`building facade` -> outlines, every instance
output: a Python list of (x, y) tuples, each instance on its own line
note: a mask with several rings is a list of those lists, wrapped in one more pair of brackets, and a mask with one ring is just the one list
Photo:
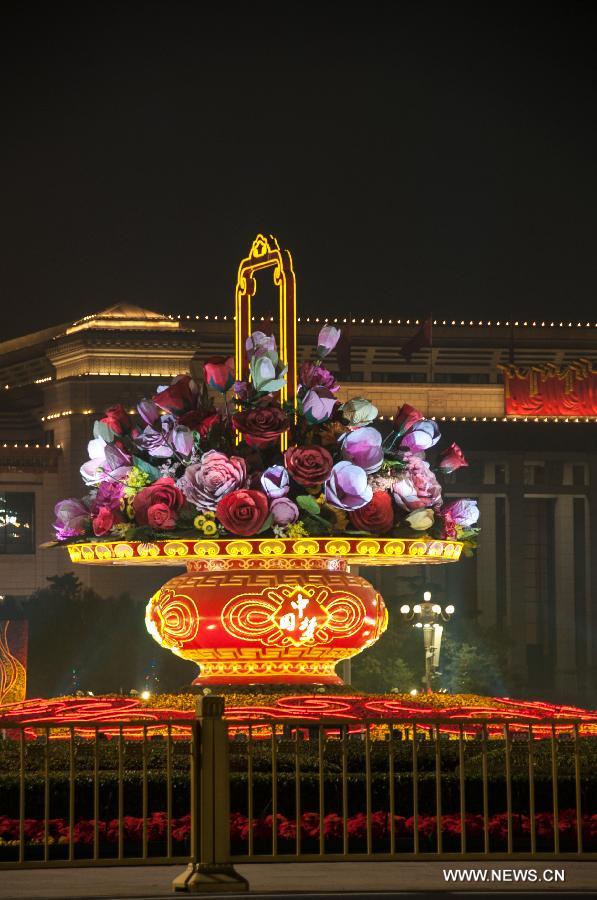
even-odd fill
[[(388, 419), (404, 401), (438, 420), (445, 442), (456, 441), (465, 451), (470, 465), (453, 476), (447, 492), (479, 498), (483, 533), (476, 557), (432, 573), (440, 591), (481, 629), (491, 630), (507, 644), (509, 669), (523, 693), (596, 706), (597, 660), (597, 421), (589, 415), (508, 415), (502, 372), (503, 365), (559, 371), (581, 359), (597, 369), (597, 327), (592, 323), (436, 321), (433, 328), (433, 344), (405, 359), (400, 350), (418, 329), (415, 321), (354, 318), (336, 321), (348, 337), (341, 358), (329, 360), (341, 378), (340, 400), (365, 394)], [(95, 418), (117, 401), (133, 410), (137, 401), (190, 366), (213, 355), (233, 353), (233, 320), (225, 316), (170, 317), (123, 304), (85, 318), (0, 344), (0, 594), (5, 597), (27, 596), (46, 584), (46, 578), (72, 570), (64, 552), (38, 548), (52, 536), (53, 508), (57, 499), (84, 494), (79, 472)], [(160, 570), (81, 569), (76, 573), (100, 593), (141, 592), (147, 597), (164, 580)], [(322, 319), (299, 319), (299, 364), (311, 358)], [(255, 327), (272, 328), (271, 319), (256, 317)], [(385, 595), (393, 590), (378, 573)]]

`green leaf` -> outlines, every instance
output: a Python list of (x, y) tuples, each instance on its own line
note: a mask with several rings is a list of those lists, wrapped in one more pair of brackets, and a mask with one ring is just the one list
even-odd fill
[(261, 528), (257, 533), (260, 534), (266, 531), (271, 528), (273, 519), (271, 515), (269, 515)]
[(296, 501), (299, 507), (311, 515), (316, 516), (320, 516), (320, 507), (316, 500), (310, 495), (301, 495), (296, 498)]
[(94, 421), (93, 433), (95, 438), (102, 438), (107, 443), (111, 443), (115, 440), (116, 436), (110, 427), (105, 423), (98, 420)]
[(154, 481), (160, 478), (161, 474), (159, 470), (154, 466), (150, 463), (138, 457), (134, 456), (133, 459), (133, 464), (139, 469), (149, 475), (152, 479)]

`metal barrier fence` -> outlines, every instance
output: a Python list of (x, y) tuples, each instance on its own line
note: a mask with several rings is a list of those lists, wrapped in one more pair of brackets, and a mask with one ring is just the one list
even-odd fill
[(189, 721), (44, 723), (22, 726), (0, 722), (0, 867), (188, 863), (186, 871), (173, 882), (176, 891), (243, 889), (248, 885), (233, 868), (236, 862), (411, 859), (597, 859), (597, 723), (462, 718), (445, 722), (422, 715), (420, 720), (389, 718), (359, 722), (296, 720), (223, 720), (224, 699), (208, 695), (199, 699), (197, 718)]

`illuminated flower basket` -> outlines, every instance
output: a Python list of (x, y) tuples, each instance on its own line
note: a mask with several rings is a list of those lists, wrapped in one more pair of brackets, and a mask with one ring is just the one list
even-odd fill
[[(213, 357), (204, 363), (203, 374), (181, 375), (138, 404), (136, 421), (120, 406), (111, 407), (95, 425), (87, 462), (80, 469), (90, 494), (80, 500), (66, 499), (56, 505), (58, 543), (67, 543), (72, 562), (109, 565), (186, 565), (187, 572), (172, 579), (149, 601), (146, 619), (148, 630), (161, 645), (200, 665), (199, 683), (339, 683), (334, 666), (372, 644), (386, 628), (387, 614), (382, 598), (366, 580), (350, 572), (349, 565), (395, 565), (455, 562), (475, 541), (479, 511), (474, 500), (443, 501), (440, 477), (468, 464), (455, 443), (428, 461), (424, 456), (441, 440), (437, 423), (405, 404), (387, 424), (378, 421), (378, 409), (365, 397), (339, 403), (335, 377), (323, 362), (340, 341), (340, 330), (326, 324), (319, 333), (314, 360), (297, 368), (295, 282), (290, 253), (280, 250), (274, 238), (259, 236), (239, 269), (236, 296), (236, 358)], [(251, 330), (251, 299), (256, 289), (255, 273), (270, 268), (280, 291), (279, 346), (272, 335)]]

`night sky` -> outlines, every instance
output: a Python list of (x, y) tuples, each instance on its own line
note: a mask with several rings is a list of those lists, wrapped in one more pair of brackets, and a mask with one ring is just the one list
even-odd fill
[(597, 200), (596, 5), (586, 2), (538, 3), (370, 2), (350, 10), (342, 3), (242, 4), (187, 2), (129, 2), (3, 3), (1, 17), (0, 312), (3, 339), (125, 301), (172, 313), (231, 312), (236, 268), (258, 230), (273, 232), (295, 257), (300, 311), (414, 317), (430, 310), (438, 316), (595, 318)]

